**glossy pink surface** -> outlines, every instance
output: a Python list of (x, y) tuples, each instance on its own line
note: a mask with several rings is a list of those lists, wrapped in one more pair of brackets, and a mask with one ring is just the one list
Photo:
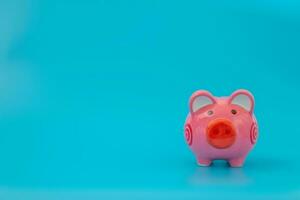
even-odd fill
[(190, 112), (185, 123), (185, 138), (187, 143), (194, 154), (195, 154), (198, 164), (202, 166), (209, 166), (213, 160), (222, 159), (227, 160), (232, 167), (241, 167), (244, 163), (245, 158), (256, 142), (258, 136), (257, 123), (253, 113), (254, 103), (254, 99), (251, 93), (246, 90), (238, 90), (228, 97), (214, 97), (209, 92), (202, 90), (195, 92), (190, 99)]

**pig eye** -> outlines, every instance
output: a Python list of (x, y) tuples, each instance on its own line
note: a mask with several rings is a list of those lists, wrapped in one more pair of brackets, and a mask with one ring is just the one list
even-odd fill
[(208, 115), (212, 115), (213, 113), (212, 109), (211, 111), (210, 109), (207, 113)]
[(237, 114), (237, 111), (234, 109), (232, 109), (231, 112), (233, 115)]

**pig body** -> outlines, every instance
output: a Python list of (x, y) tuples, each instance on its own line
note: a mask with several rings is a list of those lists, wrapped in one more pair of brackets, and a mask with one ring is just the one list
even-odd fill
[(232, 167), (239, 167), (243, 166), (245, 158), (249, 152), (255, 145), (258, 135), (257, 121), (253, 113), (254, 105), (254, 99), (251, 93), (246, 90), (238, 90), (228, 97), (215, 97), (206, 91), (200, 90), (193, 94), (190, 99), (190, 112), (186, 120), (184, 128), (185, 140), (196, 157), (198, 164), (202, 166), (209, 166), (213, 160), (227, 160)]

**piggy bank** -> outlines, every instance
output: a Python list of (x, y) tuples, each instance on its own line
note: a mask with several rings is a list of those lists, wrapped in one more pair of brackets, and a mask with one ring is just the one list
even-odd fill
[(213, 160), (227, 160), (231, 167), (239, 167), (243, 166), (246, 157), (249, 152), (254, 146), (258, 137), (258, 128), (256, 119), (253, 112), (254, 106), (254, 99), (251, 93), (246, 90), (238, 90), (229, 96), (227, 97), (215, 97), (207, 91), (199, 90), (192, 94), (189, 103), (189, 108), (190, 112), (187, 117), (184, 128), (185, 140), (196, 157), (197, 163), (201, 166), (210, 166)]

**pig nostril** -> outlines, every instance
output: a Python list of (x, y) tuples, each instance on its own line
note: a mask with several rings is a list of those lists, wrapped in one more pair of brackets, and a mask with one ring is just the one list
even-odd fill
[(231, 131), (232, 130), (226, 129), (225, 128), (225, 133), (226, 135), (230, 135)]
[(212, 132), (212, 136), (215, 137), (217, 137), (219, 134), (219, 130), (218, 129), (214, 129)]

